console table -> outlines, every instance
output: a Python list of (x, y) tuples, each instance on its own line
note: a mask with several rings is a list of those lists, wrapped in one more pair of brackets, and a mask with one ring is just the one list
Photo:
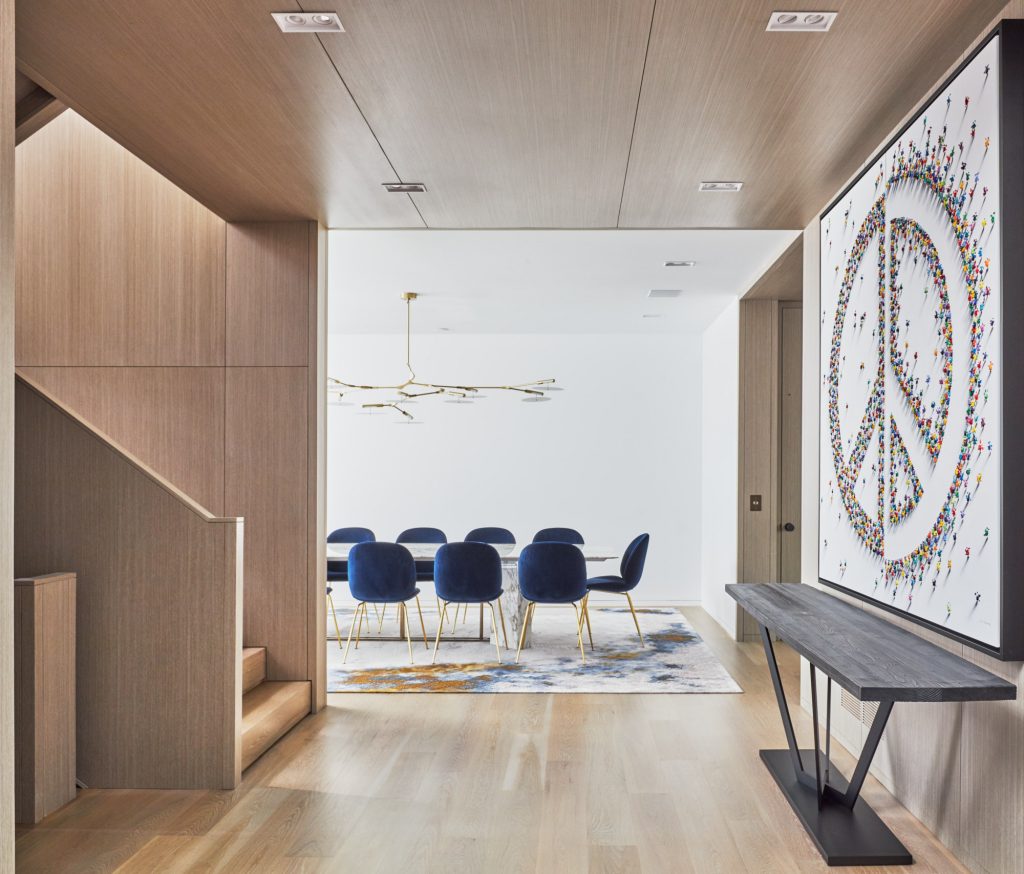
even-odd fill
[[(1016, 686), (957, 656), (852, 604), (809, 586), (797, 584), (731, 584), (725, 590), (758, 623), (788, 745), (786, 750), (761, 750), (759, 754), (829, 866), (912, 864), (912, 856), (859, 794), (895, 702), (932, 702), (1010, 700), (1016, 698)], [(845, 779), (830, 760), (831, 685), (833, 681), (860, 700), (880, 703), (852, 777)], [(773, 648), (772, 632), (810, 662), (814, 750), (799, 750)], [(815, 671), (824, 672), (828, 681), (824, 753), (820, 744)]]

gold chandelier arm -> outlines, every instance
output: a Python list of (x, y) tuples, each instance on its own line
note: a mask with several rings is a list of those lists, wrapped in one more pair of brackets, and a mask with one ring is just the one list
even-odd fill
[(397, 403), (388, 403), (383, 402), (379, 403), (362, 404), (362, 408), (367, 409), (374, 408), (378, 408), (382, 409), (386, 408), (390, 408), (395, 410), (408, 419), (413, 420), (415, 417), (404, 409)]

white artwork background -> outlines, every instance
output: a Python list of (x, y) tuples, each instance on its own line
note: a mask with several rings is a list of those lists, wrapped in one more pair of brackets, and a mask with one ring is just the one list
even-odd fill
[[(988, 645), (999, 646), (1001, 529), (1000, 256), (999, 211), (998, 40), (995, 36), (821, 220), (820, 469), (819, 577)], [(894, 219), (912, 219), (930, 238), (946, 281), (952, 338), (948, 417), (940, 451), (933, 457), (889, 360), (894, 339), (927, 414), (940, 419), (943, 370), (942, 300), (934, 280), (935, 270), (920, 253), (902, 254), (896, 281), (890, 281), (890, 239)], [(949, 178), (955, 195), (963, 179), (970, 239), (982, 248), (987, 271), (977, 287), (990, 289), (973, 320), (961, 253), (952, 223), (938, 196), (925, 184), (914, 179), (888, 188), (897, 159), (915, 148), (934, 156), (944, 126), (944, 141), (954, 154)], [(829, 414), (830, 359), (838, 335), (838, 418), (844, 461), (850, 460), (869, 401), (881, 382), (884, 393), (884, 428), (874, 430), (853, 493), (873, 520), (879, 512), (879, 464), (882, 472), (882, 557), (865, 545), (838, 489)], [(868, 244), (853, 278), (841, 333), (835, 335), (837, 310), (850, 258), (865, 220), (881, 195), (885, 197), (885, 299), (879, 312), (879, 260), (877, 239)], [(978, 437), (960, 477), (964, 485), (938, 549), (908, 577), (887, 573), (887, 563), (912, 554), (938, 519), (961, 465), (966, 429)], [(892, 521), (890, 510), (915, 490), (897, 455), (895, 473), (896, 499), (892, 497), (893, 423), (900, 434), (919, 484), (919, 497), (905, 517)], [(968, 422), (971, 364), (982, 368), (974, 414)], [(979, 327), (983, 328), (977, 359), (972, 363), (971, 331)], [(890, 307), (894, 287), (899, 288), (899, 316), (893, 323)], [(879, 433), (885, 436), (885, 450), (879, 455)], [(883, 355), (879, 374), (880, 330)]]

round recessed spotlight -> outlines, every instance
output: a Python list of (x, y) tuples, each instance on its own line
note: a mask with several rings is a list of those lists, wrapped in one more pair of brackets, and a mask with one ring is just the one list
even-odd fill
[(825, 21), (825, 16), (820, 13), (813, 13), (811, 14), (805, 15), (803, 20), (806, 25), (819, 25)]
[(326, 14), (316, 14), (311, 17), (313, 22), (318, 25), (329, 25), (333, 23), (333, 16)]
[(779, 25), (793, 25), (797, 20), (797, 14), (786, 13), (778, 15), (776, 20)]
[(292, 25), (299, 26), (306, 24), (306, 20), (305, 16), (297, 14), (292, 14), (287, 16), (287, 22)]

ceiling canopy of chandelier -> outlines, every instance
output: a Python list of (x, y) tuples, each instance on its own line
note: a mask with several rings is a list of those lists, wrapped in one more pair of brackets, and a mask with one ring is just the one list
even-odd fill
[(352, 394), (364, 392), (390, 392), (398, 396), (380, 401), (367, 400), (360, 405), (364, 410), (393, 409), (404, 417), (404, 421), (411, 423), (416, 419), (405, 407), (408, 403), (416, 403), (420, 398), (441, 397), (451, 402), (465, 403), (485, 397), (481, 391), (498, 391), (521, 394), (524, 401), (535, 402), (550, 400), (548, 392), (561, 390), (553, 377), (528, 382), (502, 385), (442, 384), (418, 379), (411, 362), (411, 304), (417, 297), (417, 293), (407, 292), (401, 295), (406, 304), (406, 367), (409, 375), (406, 380), (398, 384), (382, 385), (359, 385), (328, 376), (328, 392), (334, 394), (338, 399)]

